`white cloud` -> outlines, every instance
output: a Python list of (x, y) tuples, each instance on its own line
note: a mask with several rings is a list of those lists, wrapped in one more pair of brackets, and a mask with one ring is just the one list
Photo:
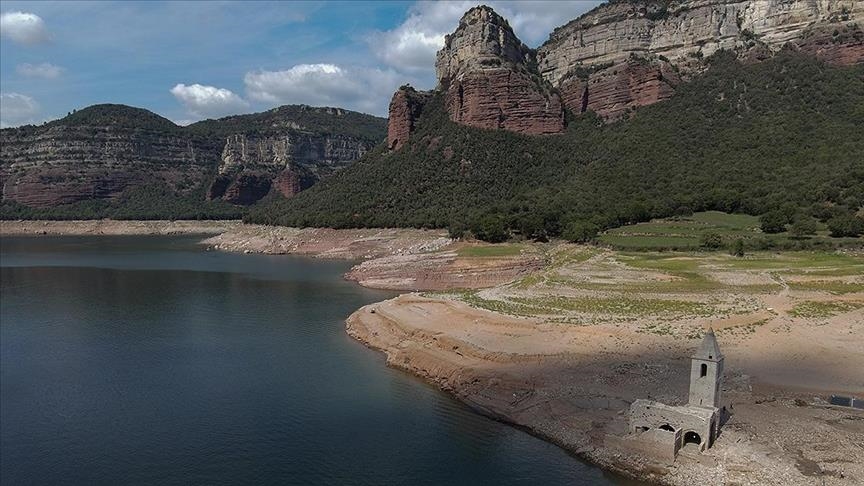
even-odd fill
[(389, 100), (395, 89), (406, 81), (405, 76), (391, 70), (363, 67), (344, 67), (333, 64), (299, 64), (286, 70), (249, 72), (245, 75), (244, 80), (248, 97), (254, 100), (274, 104), (306, 104), (314, 106), (335, 106), (378, 115), (386, 115)]
[[(401, 71), (412, 72), (434, 69), (435, 54), (444, 44), (444, 36), (455, 30), (463, 14), (478, 3), (474, 1), (445, 1), (441, 2), (418, 2), (411, 8), (405, 21), (393, 30), (373, 32), (366, 40), (375, 55), (386, 64)], [(554, 28), (563, 25), (601, 3), (601, 0), (583, 1), (554, 1), (521, 0), (517, 1), (495, 1), (485, 2), (509, 22), (518, 37), (529, 46), (536, 47), (546, 40)]]
[(32, 64), (26, 63), (17, 65), (16, 68), (17, 73), (26, 77), (30, 77), (48, 79), (55, 79), (59, 77), (64, 70), (62, 67), (56, 66), (47, 62), (44, 62), (39, 64)]
[(9, 92), (11, 93), (0, 93), (0, 128), (6, 128), (36, 122), (36, 117), (40, 111), (40, 106), (33, 98), (22, 94)]
[(444, 36), (454, 30), (465, 11), (475, 5), (467, 0), (456, 2), (419, 2), (410, 8), (406, 20), (393, 30), (373, 32), (366, 40), (375, 55), (388, 65), (398, 69), (407, 71), (434, 70), (435, 53), (444, 45)]
[(212, 118), (235, 114), (244, 111), (249, 107), (248, 103), (239, 96), (227, 89), (197, 84), (187, 85), (181, 83), (173, 87), (170, 91), (192, 116), (199, 118)]
[(516, 0), (514, 1), (498, 1), (490, 4), (496, 11), (507, 19), (519, 38), (528, 45), (532, 47), (537, 47), (547, 40), (549, 35), (557, 27), (562, 26), (602, 3), (602, 0), (579, 1), (535, 0)]
[(32, 13), (17, 11), (3, 13), (0, 17), (0, 36), (8, 38), (15, 42), (26, 45), (33, 45), (47, 42), (50, 38), (44, 22), (41, 17)]

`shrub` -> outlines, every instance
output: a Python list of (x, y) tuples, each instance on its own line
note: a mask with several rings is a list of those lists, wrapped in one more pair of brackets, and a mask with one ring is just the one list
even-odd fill
[(499, 243), (507, 240), (510, 236), (502, 217), (496, 214), (489, 214), (477, 221), (472, 228), (475, 237), (481, 240), (492, 243)]
[(738, 257), (743, 257), (745, 254), (745, 247), (743, 239), (739, 238), (735, 240), (735, 241), (730, 248), (730, 255)]
[(818, 228), (815, 221), (811, 218), (807, 217), (799, 217), (790, 225), (789, 231), (794, 237), (801, 238), (808, 235), (814, 235)]
[(765, 233), (783, 233), (786, 229), (785, 225), (789, 222), (788, 217), (779, 211), (772, 211), (762, 215), (760, 218), (760, 228)]
[(700, 247), (707, 249), (716, 249), (721, 247), (723, 242), (721, 237), (718, 233), (712, 232), (708, 232), (703, 234), (700, 238)]
[(589, 242), (597, 236), (599, 229), (597, 225), (587, 221), (574, 221), (567, 225), (563, 233), (563, 237), (568, 241), (575, 243), (582, 243)]
[(842, 215), (836, 216), (829, 220), (827, 224), (832, 237), (856, 237), (861, 235), (864, 230), (864, 221), (850, 214), (846, 214)]

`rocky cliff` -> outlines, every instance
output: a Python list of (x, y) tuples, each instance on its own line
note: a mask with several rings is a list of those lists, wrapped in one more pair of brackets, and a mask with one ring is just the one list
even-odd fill
[[(445, 96), (445, 105), (452, 120), (469, 126), (508, 130), (528, 134), (554, 134), (564, 130), (563, 106), (576, 115), (590, 110), (608, 121), (626, 117), (634, 109), (670, 98), (678, 85), (707, 68), (706, 58), (722, 49), (736, 52), (741, 58), (755, 61), (767, 59), (785, 47), (800, 50), (837, 65), (864, 63), (864, 34), (861, 23), (864, 12), (864, 1), (846, 0), (612, 0), (555, 30), (537, 51), (528, 49), (514, 34), (507, 21), (485, 6), (469, 9), (437, 55), (438, 92)], [(390, 146), (396, 150), (406, 140), (416, 118), (402, 98), (393, 97), (390, 131), (400, 141)]]
[(259, 114), (233, 116), (219, 120), (202, 122), (190, 126), (190, 130), (225, 137), (219, 160), (216, 177), (208, 189), (208, 199), (221, 199), (236, 204), (251, 204), (261, 199), (273, 190), (286, 197), (290, 197), (360, 158), (384, 138), (385, 120), (337, 108), (317, 108), (302, 106), (282, 106)]
[(430, 97), (430, 93), (417, 91), (408, 85), (400, 87), (394, 94), (389, 105), (388, 136), (388, 149), (397, 150), (406, 143), (410, 135), (415, 129), (423, 108)]
[(357, 159), (384, 138), (384, 119), (338, 109), (285, 106), (264, 113), (204, 121), (184, 128), (145, 110), (119, 105), (95, 105), (40, 127), (30, 126), (0, 131), (0, 176), (3, 200), (43, 208), (86, 200), (114, 200), (133, 187), (156, 186), (183, 197), (220, 199), (236, 204), (253, 204), (273, 190), (289, 197)]
[(185, 193), (204, 183), (214, 162), (205, 145), (190, 137), (170, 121), (147, 111), (118, 105), (99, 105), (40, 127), (31, 126), (0, 131), (0, 172), (3, 199), (35, 207), (48, 207), (89, 199), (114, 199), (129, 187), (156, 184), (164, 185), (174, 192)]
[(294, 132), (278, 136), (259, 137), (255, 135), (235, 134), (227, 137), (218, 168), (218, 175), (208, 190), (208, 195), (211, 199), (220, 198), (236, 204), (251, 204), (262, 198), (274, 189), (287, 198), (358, 159), (377, 144), (375, 140), (366, 140), (340, 135), (324, 135)]
[(609, 2), (555, 30), (537, 52), (537, 66), (542, 77), (563, 92), (567, 108), (577, 113), (590, 109), (606, 119), (618, 119), (634, 108), (667, 99), (680, 79), (705, 69), (704, 59), (720, 49), (736, 51), (741, 57), (763, 58), (785, 47), (791, 47), (815, 54), (830, 62), (846, 65), (863, 62), (864, 58), (864, 36), (858, 23), (864, 13), (864, 2), (849, 0), (700, 0), (679, 1), (658, 0), (621, 0)]
[(501, 129), (536, 135), (562, 132), (564, 126), (563, 109), (560, 99), (535, 73), (533, 52), (518, 39), (507, 22), (489, 7), (481, 6), (470, 9), (462, 18), (455, 32), (445, 37), (445, 45), (437, 54), (436, 70), (440, 88), (445, 94), (445, 103), (451, 119), (459, 123), (480, 128)]

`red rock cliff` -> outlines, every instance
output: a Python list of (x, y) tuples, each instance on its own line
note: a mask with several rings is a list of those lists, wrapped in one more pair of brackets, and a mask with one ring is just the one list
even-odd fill
[(445, 37), (445, 46), (437, 54), (436, 70), (440, 89), (445, 92), (445, 101), (450, 118), (455, 122), (480, 128), (499, 129), (534, 135), (560, 133), (564, 127), (563, 109), (560, 99), (533, 69), (533, 53), (515, 35), (506, 20), (486, 6), (471, 8), (462, 18), (455, 32)]
[(408, 86), (403, 86), (393, 94), (389, 108), (388, 137), (388, 147), (392, 150), (397, 150), (406, 143), (410, 135), (414, 130), (423, 108), (428, 99), (430, 94), (426, 92), (419, 92)]

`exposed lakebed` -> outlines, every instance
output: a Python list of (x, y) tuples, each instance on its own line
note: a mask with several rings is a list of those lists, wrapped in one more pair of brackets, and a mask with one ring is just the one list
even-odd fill
[(352, 340), (344, 331), (344, 319), (357, 308), (396, 294), (367, 289), (341, 279), (351, 264), (286, 256), (246, 255), (204, 251), (195, 235), (166, 236), (2, 238), (2, 305), (0, 309), (0, 468), (3, 484), (237, 484), (616, 484), (617, 480), (528, 434), (478, 415), (445, 394), (400, 371), (387, 368), (381, 355)]

